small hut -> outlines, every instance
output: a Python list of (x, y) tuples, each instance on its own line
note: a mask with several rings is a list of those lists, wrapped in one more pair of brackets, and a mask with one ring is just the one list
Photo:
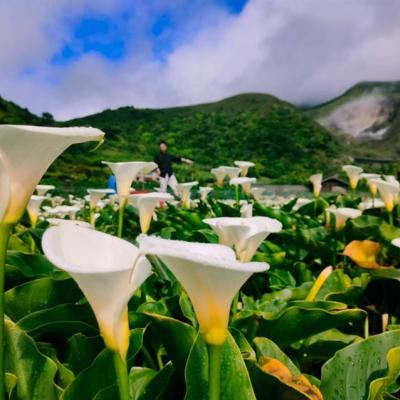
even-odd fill
[(346, 190), (348, 186), (348, 182), (342, 179), (337, 175), (333, 175), (326, 178), (322, 181), (322, 191), (325, 192), (331, 192), (344, 193)]

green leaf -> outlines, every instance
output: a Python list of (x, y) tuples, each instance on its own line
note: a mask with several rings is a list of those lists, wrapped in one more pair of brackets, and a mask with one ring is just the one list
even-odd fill
[[(248, 372), (239, 348), (230, 334), (223, 346), (221, 358), (220, 377), (220, 400), (256, 400), (253, 390)], [(208, 355), (207, 346), (199, 334), (192, 348), (187, 363), (185, 373), (187, 389), (185, 400), (208, 400)]]
[(10, 318), (16, 322), (23, 317), (34, 312), (48, 308), (64, 303), (73, 303), (78, 301), (83, 295), (78, 287), (72, 279), (57, 281), (51, 278), (40, 278), (23, 284), (8, 290), (4, 295), (5, 299), (5, 312)]
[(5, 382), (6, 394), (7, 392), (9, 399), (11, 396), (12, 392), (15, 387), (17, 383), (17, 376), (11, 373), (6, 372), (5, 377)]
[(168, 388), (168, 385), (174, 370), (173, 364), (169, 362), (159, 371), (153, 370), (148, 368), (138, 367), (133, 367), (130, 372), (129, 376), (130, 384), (130, 393), (132, 400), (159, 400), (164, 398), (164, 395)]
[(6, 371), (17, 377), (16, 385), (12, 392), (11, 400), (58, 400), (56, 385), (54, 383), (54, 378), (57, 372), (57, 365), (49, 358), (40, 353), (33, 339), (11, 321), (7, 319), (5, 321), (5, 345), (4, 349), (5, 355)]
[(397, 346), (400, 342), (400, 330), (394, 330), (382, 334), (376, 335), (357, 343), (350, 345), (339, 351), (329, 360), (323, 365), (322, 369), (321, 390), (324, 395), (325, 400), (367, 400), (369, 395), (369, 387), (371, 382), (377, 378), (385, 376), (386, 370), (388, 366), (386, 359), (386, 355), (390, 349)]
[(328, 310), (321, 307), (325, 304), (328, 308), (331, 302), (310, 302), (311, 309), (305, 306), (307, 302), (303, 302), (297, 306), (290, 306), (277, 315), (270, 316), (264, 315), (261, 317), (257, 336), (264, 336), (269, 338), (283, 347), (315, 334), (334, 328), (348, 332), (359, 334), (363, 333), (363, 322), (366, 315), (365, 311), (358, 309), (352, 309)]
[[(104, 391), (108, 392), (108, 388), (112, 391), (116, 390), (115, 381), (116, 383), (116, 377), (113, 360), (113, 355), (111, 351), (105, 348), (95, 359), (89, 367), (83, 370), (69, 386), (65, 390), (62, 399), (65, 400), (84, 400), (93, 399), (97, 396), (103, 396), (105, 395)], [(129, 351), (128, 352), (128, 364), (132, 362), (137, 353), (142, 346), (142, 344), (144, 329), (135, 329), (131, 331)], [(115, 386), (114, 389), (110, 387)]]
[(37, 311), (21, 319), (17, 324), (32, 336), (38, 338), (44, 335), (53, 335), (67, 337), (79, 332), (90, 336), (98, 334), (97, 323), (89, 304), (85, 303), (80, 305), (68, 304), (59, 305), (48, 309)]
[(387, 361), (388, 367), (386, 375), (384, 377), (378, 378), (372, 381), (370, 385), (370, 390), (368, 400), (384, 400), (389, 392), (390, 393), (396, 392), (400, 389), (396, 381), (400, 374), (400, 347), (396, 347), (389, 350), (387, 354)]

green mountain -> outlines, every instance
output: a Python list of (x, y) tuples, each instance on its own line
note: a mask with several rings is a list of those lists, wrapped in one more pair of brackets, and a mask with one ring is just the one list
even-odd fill
[[(119, 161), (136, 160), (151, 160), (158, 150), (158, 142), (161, 138), (167, 140), (171, 152), (195, 160), (195, 166), (182, 166), (179, 170), (180, 180), (197, 179), (203, 182), (213, 180), (209, 170), (220, 165), (232, 164), (234, 160), (251, 160), (257, 163), (253, 173), (264, 181), (287, 183), (305, 182), (311, 173), (321, 171), (328, 173), (334, 171), (343, 152), (343, 148), (339, 141), (327, 130), (302, 113), (294, 106), (269, 95), (252, 93), (231, 97), (218, 102), (193, 106), (163, 109), (137, 109), (133, 107), (124, 107), (114, 110), (108, 110), (92, 115), (64, 122), (53, 122), (57, 126), (91, 126), (99, 128), (106, 132), (106, 142), (94, 152), (90, 152), (90, 145), (81, 145), (73, 147), (62, 156), (49, 171), (47, 178), (61, 180), (67, 185), (86, 184), (88, 180), (93, 184), (103, 185), (109, 170), (100, 164), (101, 160)], [(7, 120), (0, 117), (0, 123), (51, 123), (50, 117), (46, 121), (25, 111), (26, 115), (22, 115), (20, 108), (14, 105), (17, 109), (11, 110)], [(36, 122), (31, 118), (38, 118)]]
[(332, 132), (337, 134), (343, 139), (352, 144), (353, 154), (372, 157), (398, 159), (400, 155), (400, 80), (391, 82), (362, 82), (352, 87), (342, 95), (326, 103), (304, 110), (305, 115), (309, 116)]

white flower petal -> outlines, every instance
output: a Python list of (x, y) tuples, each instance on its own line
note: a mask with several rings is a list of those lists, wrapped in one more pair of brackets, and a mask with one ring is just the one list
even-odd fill
[(7, 223), (14, 224), (20, 219), (36, 186), (47, 169), (54, 160), (67, 148), (72, 144), (95, 140), (103, 140), (104, 133), (97, 129), (93, 128), (63, 128), (9, 125), (0, 125), (0, 159), (9, 181), (9, 187), (10, 199), (8, 207), (4, 217), (3, 223)]
[[(69, 224), (62, 224), (48, 229), (43, 236), (42, 243), (43, 250), (48, 259), (59, 268), (69, 273), (79, 285), (95, 313), (101, 333), (108, 347), (125, 357), (129, 343), (129, 331), (127, 311), (127, 303), (134, 292), (151, 273), (151, 267), (147, 260), (142, 257), (135, 246), (126, 241), (101, 232)], [(138, 267), (142, 271), (135, 271)]]
[(138, 239), (141, 251), (147, 254), (158, 256), (174, 274), (184, 287), (188, 294), (194, 307), (204, 339), (210, 344), (220, 345), (226, 340), (230, 306), (234, 296), (249, 277), (255, 272), (265, 271), (269, 266), (265, 263), (241, 263), (235, 260), (233, 251), (225, 246), (220, 245), (193, 243), (161, 239), (142, 235)]

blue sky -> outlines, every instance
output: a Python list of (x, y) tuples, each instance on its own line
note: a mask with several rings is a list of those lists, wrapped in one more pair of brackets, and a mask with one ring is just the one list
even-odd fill
[[(86, 53), (96, 53), (113, 62), (123, 61), (127, 54), (128, 48), (134, 46), (135, 38), (131, 28), (136, 19), (140, 19), (135, 10), (133, 3), (118, 0), (121, 8), (111, 14), (85, 15), (66, 21), (70, 34), (69, 38), (52, 58), (51, 63), (55, 65), (62, 65), (77, 59)], [(173, 8), (167, 7), (162, 7), (153, 13), (148, 25), (144, 26), (144, 34), (151, 43), (153, 57), (159, 60), (163, 60), (167, 54), (173, 51), (176, 39), (180, 34), (180, 20)], [(215, 0), (211, 2), (205, 1), (207, 8), (211, 5), (220, 8), (233, 15), (240, 14), (248, 0)], [(190, 14), (190, 7), (196, 12), (202, 12), (198, 5), (188, 0), (185, 6)]]
[(73, 0), (28, 0), (0, 1), (0, 96), (15, 102), (38, 114), (47, 110), (59, 119), (67, 119), (100, 111), (104, 109), (132, 105), (139, 108), (155, 108), (186, 105), (219, 100), (239, 93), (252, 92), (268, 93), (295, 104), (315, 104), (338, 95), (357, 82), (365, 80), (396, 80), (400, 78), (400, 58), (397, 51), (400, 40), (400, 0)]

